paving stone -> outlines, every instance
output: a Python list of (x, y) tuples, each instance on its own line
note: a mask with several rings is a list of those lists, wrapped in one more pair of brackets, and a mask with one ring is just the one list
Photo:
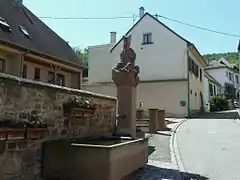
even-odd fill
[(169, 135), (165, 135), (155, 134), (149, 140), (149, 150), (153, 152), (149, 152), (149, 159), (151, 160), (167, 162), (171, 162), (170, 145), (170, 137)]

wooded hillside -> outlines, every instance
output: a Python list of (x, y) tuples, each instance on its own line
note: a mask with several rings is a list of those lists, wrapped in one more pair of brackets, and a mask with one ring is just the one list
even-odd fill
[(224, 58), (229, 61), (229, 62), (233, 64), (237, 64), (238, 58), (237, 53), (235, 52), (229, 52), (225, 53), (217, 53), (207, 54), (203, 55), (203, 57), (207, 63), (212, 61), (213, 60), (218, 60), (223, 57)]

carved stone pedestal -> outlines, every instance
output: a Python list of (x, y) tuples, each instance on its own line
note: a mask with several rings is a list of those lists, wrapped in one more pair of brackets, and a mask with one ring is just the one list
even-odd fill
[(112, 74), (112, 78), (117, 87), (118, 108), (119, 119), (118, 117), (118, 123), (117, 134), (120, 135), (124, 136), (129, 135), (133, 138), (136, 138), (136, 86), (137, 86), (139, 82), (139, 78), (136, 72), (134, 71), (127, 72), (123, 71), (118, 71), (113, 69)]

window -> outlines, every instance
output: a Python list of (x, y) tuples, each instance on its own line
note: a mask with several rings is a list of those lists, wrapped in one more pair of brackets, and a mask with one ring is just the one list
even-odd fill
[(35, 80), (40, 80), (40, 68), (35, 68), (34, 77)]
[(190, 72), (192, 69), (192, 62), (191, 58), (188, 57), (188, 68)]
[(2, 59), (0, 59), (0, 72), (3, 72), (1, 73), (5, 72), (5, 61)]
[(213, 85), (211, 84), (209, 84), (209, 93), (212, 97), (213, 93)]
[(199, 68), (197, 64), (195, 63), (194, 62), (194, 67), (193, 72), (194, 74), (198, 79), (199, 75)]
[(232, 73), (229, 72), (229, 81), (232, 81)]
[(202, 69), (200, 69), (200, 76), (199, 74), (200, 78), (199, 76), (201, 82), (202, 80)]
[[(198, 79), (199, 75), (199, 69), (198, 65), (193, 61), (195, 60), (192, 60), (189, 56), (189, 61), (188, 59), (189, 63), (189, 69)], [(201, 76), (200, 79), (202, 79)], [(200, 73), (202, 73), (201, 71)]]
[(4, 18), (0, 17), (0, 27), (3, 31), (7, 31), (10, 32), (11, 30), (10, 26), (9, 25)]
[(228, 71), (226, 71), (226, 75), (228, 78)]
[(152, 33), (147, 33), (143, 34), (143, 43), (141, 44), (152, 44)]
[(213, 87), (213, 94), (216, 95), (216, 88), (214, 84)]
[(48, 72), (48, 83), (50, 83), (54, 84), (54, 72)]
[(65, 86), (65, 76), (61, 74), (57, 74), (57, 80), (56, 84), (61, 86)]
[(237, 75), (235, 75), (237, 85), (238, 83), (239, 85), (239, 76)]
[(25, 28), (26, 27), (20, 26), (19, 25), (19, 29), (23, 34), (24, 36), (30, 39), (31, 38), (29, 33), (28, 32)]
[[(56, 85), (65, 86), (65, 76), (61, 74), (56, 74), (56, 81)], [(48, 75), (48, 83), (50, 83), (55, 84), (54, 72), (50, 72), (49, 70)]]
[(23, 65), (22, 78), (27, 78), (27, 65), (25, 64)]
[(195, 66), (195, 64), (193, 60), (191, 60), (191, 71), (194, 72)]

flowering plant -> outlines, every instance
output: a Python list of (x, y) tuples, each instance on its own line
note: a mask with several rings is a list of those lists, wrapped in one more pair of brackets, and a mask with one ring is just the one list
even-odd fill
[(141, 101), (137, 107), (137, 110), (143, 110), (143, 102)]

